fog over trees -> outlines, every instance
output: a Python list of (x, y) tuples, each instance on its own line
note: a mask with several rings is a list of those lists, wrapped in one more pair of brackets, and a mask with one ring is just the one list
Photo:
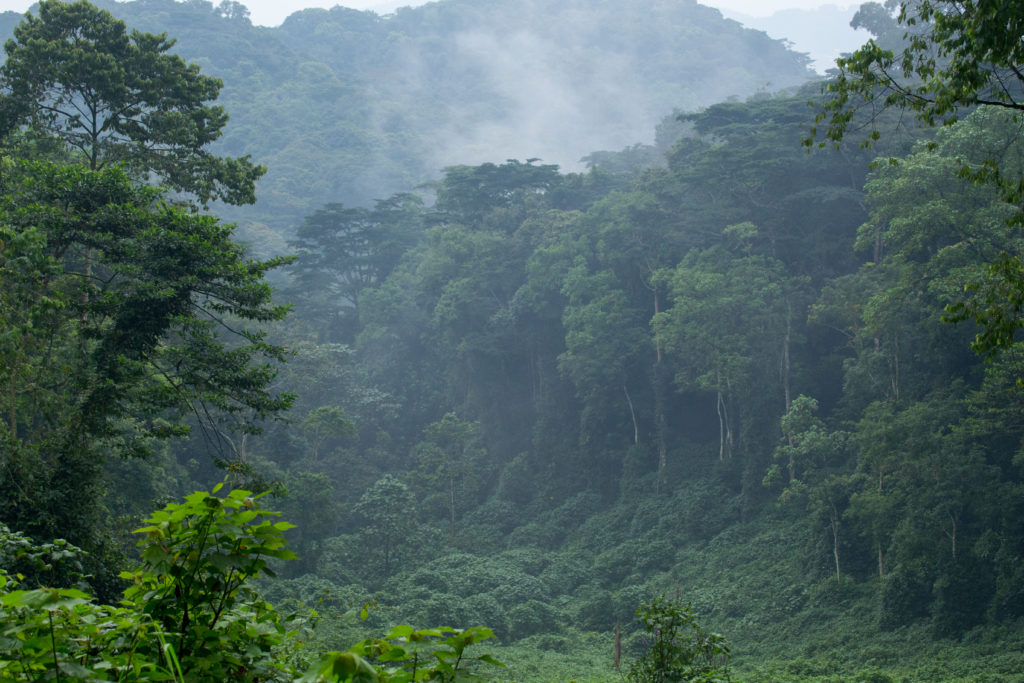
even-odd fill
[(43, 2), (27, 15), (0, 14), (7, 41), (0, 76), (0, 677), (5, 680), (486, 681), (1015, 681), (1021, 678), (1024, 607), (1024, 471), (1022, 411), (1022, 195), (1020, 9), (930, 0), (863, 4), (851, 21), (873, 37), (820, 78), (803, 55), (692, 0), (442, 0), (384, 16), (340, 8), (296, 12), (279, 28), (254, 27), (236, 1)]

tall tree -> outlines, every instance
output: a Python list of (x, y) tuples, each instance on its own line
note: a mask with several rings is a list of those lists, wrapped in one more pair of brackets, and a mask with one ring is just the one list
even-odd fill
[(359, 323), (359, 296), (366, 288), (378, 285), (396, 268), (402, 257), (421, 237), (422, 201), (415, 195), (403, 193), (378, 202), (373, 209), (329, 204), (306, 218), (296, 231), (296, 237), (291, 243), (298, 257), (292, 268), (295, 278), (295, 294), (302, 300), (305, 319), (319, 321), (319, 328), (328, 327), (319, 335), (333, 341), (354, 339)]
[(214, 199), (237, 205), (255, 202), (254, 183), (267, 169), (243, 158), (219, 158), (206, 148), (219, 138), (228, 117), (222, 106), (214, 105), (222, 85), (221, 80), (200, 74), (200, 68), (169, 52), (175, 42), (166, 36), (127, 30), (125, 23), (85, 1), (40, 0), (37, 16), (27, 14), (4, 47), (8, 57), (0, 70), (0, 139), (26, 124), (62, 140), (74, 158), (94, 171), (121, 162), (141, 177), (195, 196), (203, 205)]
[(206, 428), (220, 434), (223, 420), (267, 418), (288, 406), (291, 396), (271, 394), (267, 387), (284, 352), (246, 324), (282, 319), (288, 308), (274, 304), (263, 275), (281, 260), (261, 262), (246, 259), (244, 249), (231, 240), (232, 229), (215, 219), (170, 205), (159, 188), (135, 186), (121, 169), (91, 171), (80, 166), (19, 162), (4, 178), (0, 217), (5, 237), (0, 259), (4, 277), (0, 307), (2, 330), (0, 377), (5, 388), (5, 409), (0, 425), (8, 469), (15, 464), (28, 476), (4, 478), (5, 494), (32, 502), (20, 512), (19, 526), (44, 537), (63, 535), (88, 548), (94, 532), (103, 459), (110, 454), (133, 458), (150, 452), (153, 440), (187, 431), (175, 417), (195, 413)]
[[(1024, 110), (1024, 47), (1019, 39), (1024, 31), (1024, 7), (990, 0), (905, 0), (898, 4), (897, 22), (908, 29), (899, 53), (872, 40), (848, 57), (838, 58), (839, 75), (823, 87), (827, 95), (805, 144), (813, 144), (820, 124), (826, 124), (821, 145), (840, 142), (852, 128), (870, 127), (867, 144), (881, 136), (873, 123), (884, 109), (909, 110), (923, 125), (952, 124), (966, 111), (982, 106), (1008, 110), (1016, 116)], [(1019, 254), (1011, 251), (997, 254), (988, 265), (987, 282), (980, 286), (984, 295), (970, 305), (951, 308), (953, 321), (973, 318), (983, 327), (974, 349), (989, 355), (1012, 344), (1024, 323), (1024, 283), (1019, 274), (1024, 269)], [(1019, 208), (1024, 197), (1024, 178), (1019, 165), (1004, 166), (997, 150), (984, 158), (961, 164), (960, 175), (976, 182), (996, 185), (1006, 203), (1019, 207), (1008, 220), (1011, 225), (1024, 225), (1024, 212)]]

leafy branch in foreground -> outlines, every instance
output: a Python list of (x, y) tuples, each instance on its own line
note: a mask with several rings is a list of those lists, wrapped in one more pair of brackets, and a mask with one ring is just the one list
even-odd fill
[(338, 683), (361, 681), (392, 682), (476, 680), (468, 669), (470, 661), (501, 665), (489, 655), (467, 656), (467, 647), (494, 636), (489, 629), (477, 627), (461, 630), (445, 627), (417, 630), (410, 626), (396, 626), (386, 637), (362, 641), (346, 652), (327, 653), (300, 677), (303, 656), (292, 656), (303, 646), (299, 618), (282, 616), (253, 590), (250, 580), (260, 575), (274, 576), (270, 563), (295, 559), (282, 534), (294, 525), (274, 519), (280, 514), (260, 507), (259, 496), (239, 488), (219, 497), (220, 484), (210, 492), (197, 492), (152, 514), (140, 530), (141, 566), (120, 576), (130, 582), (119, 607), (100, 604), (79, 588), (23, 588), (24, 575), (8, 573), (19, 558), (72, 560), (80, 551), (66, 544), (33, 545), (26, 537), (0, 527), (0, 679), (14, 681), (57, 680), (126, 681), (292, 681)]

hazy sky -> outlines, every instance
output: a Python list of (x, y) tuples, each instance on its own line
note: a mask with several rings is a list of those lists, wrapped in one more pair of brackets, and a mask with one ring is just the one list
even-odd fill
[[(368, 9), (381, 13), (389, 12), (400, 6), (414, 6), (425, 4), (425, 0), (332, 0), (239, 0), (250, 9), (253, 23), (271, 26), (280, 24), (290, 13), (308, 7), (323, 7), (328, 8), (338, 4), (358, 9)], [(713, 6), (723, 10), (737, 12), (752, 16), (767, 16), (781, 9), (794, 8), (809, 9), (828, 4), (843, 6), (859, 5), (859, 0), (848, 2), (840, 0), (751, 0), (704, 0), (703, 4)], [(36, 0), (0, 0), (0, 10), (13, 10), (24, 13)], [(219, 4), (219, 0), (212, 0), (214, 4)], [(620, 0), (627, 3), (631, 0)]]

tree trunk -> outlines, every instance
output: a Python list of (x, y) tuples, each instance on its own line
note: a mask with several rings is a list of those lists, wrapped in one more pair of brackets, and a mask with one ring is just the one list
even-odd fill
[(639, 440), (638, 435), (638, 425), (633, 403), (629, 394), (627, 387), (623, 385), (624, 392), (628, 403), (634, 429), (634, 444), (638, 444)]
[(449, 476), (449, 500), (450, 534), (450, 540), (454, 540), (455, 514), (455, 502), (454, 479), (454, 475), (452, 472)]
[(731, 451), (733, 443), (733, 438), (731, 428), (729, 421), (728, 411), (722, 390), (719, 388), (717, 391), (717, 401), (716, 406), (720, 427), (720, 461), (731, 459)]
[(839, 521), (837, 515), (833, 515), (831, 522), (831, 526), (833, 538), (833, 552), (837, 577), (837, 582), (841, 581), (840, 559), (838, 545)]
[(787, 299), (787, 307), (786, 330), (784, 340), (782, 369), (785, 401), (785, 411), (788, 415), (791, 405), (791, 385), (790, 381), (791, 367), (790, 347), (791, 343), (791, 328), (792, 306)]
[(667, 442), (666, 435), (667, 427), (665, 413), (664, 387), (665, 383), (660, 359), (654, 368), (655, 419), (656, 418), (659, 457), (658, 466), (658, 475), (656, 487), (656, 493), (660, 493), (664, 484), (667, 465)]
[[(655, 338), (656, 346), (657, 362), (659, 366), (662, 361), (662, 352), (658, 330), (655, 328)], [(654, 311), (656, 316), (660, 312), (659, 307), (659, 300), (657, 288), (655, 286), (653, 290), (654, 294)]]
[(720, 429), (720, 460), (725, 460), (724, 454), (725, 452), (725, 426), (722, 409), (722, 394), (720, 390), (717, 393), (717, 399), (716, 406)]

